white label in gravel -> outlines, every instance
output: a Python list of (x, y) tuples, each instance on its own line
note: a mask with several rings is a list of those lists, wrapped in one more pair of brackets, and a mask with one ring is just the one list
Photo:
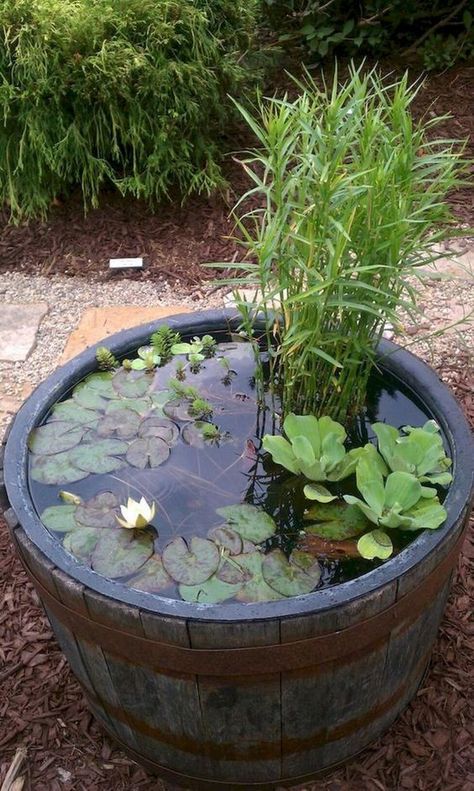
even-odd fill
[(113, 269), (130, 268), (139, 268), (143, 267), (143, 258), (139, 257), (140, 258), (118, 258), (109, 260), (109, 268)]

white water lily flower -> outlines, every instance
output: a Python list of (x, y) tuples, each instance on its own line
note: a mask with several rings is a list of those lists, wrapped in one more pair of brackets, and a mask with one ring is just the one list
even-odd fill
[(143, 528), (149, 524), (155, 515), (155, 504), (153, 501), (150, 506), (143, 496), (139, 502), (129, 497), (126, 506), (122, 505), (120, 507), (122, 515), (125, 519), (121, 519), (117, 516), (117, 520), (121, 526), (128, 529)]

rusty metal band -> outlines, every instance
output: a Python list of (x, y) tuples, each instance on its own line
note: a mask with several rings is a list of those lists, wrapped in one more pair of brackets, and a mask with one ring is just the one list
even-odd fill
[(99, 646), (112, 655), (131, 664), (147, 667), (163, 673), (214, 676), (253, 676), (314, 668), (329, 662), (337, 664), (367, 650), (388, 637), (393, 630), (413, 622), (434, 599), (446, 582), (456, 562), (464, 536), (463, 532), (449, 552), (430, 574), (415, 588), (384, 610), (346, 628), (295, 641), (251, 647), (203, 649), (185, 647), (138, 636), (89, 617), (68, 607), (49, 592), (27, 567), (27, 571), (44, 602), (58, 619), (78, 638)]

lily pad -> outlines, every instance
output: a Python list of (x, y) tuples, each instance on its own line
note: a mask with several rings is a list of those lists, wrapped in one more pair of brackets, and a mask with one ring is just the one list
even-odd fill
[(209, 425), (202, 421), (194, 421), (193, 423), (188, 423), (183, 427), (182, 434), (183, 441), (188, 445), (192, 447), (201, 448), (205, 447), (206, 442), (202, 432), (203, 425)]
[(52, 455), (69, 449), (75, 446), (79, 443), (87, 429), (82, 426), (78, 426), (65, 421), (54, 421), (40, 426), (32, 431), (30, 435), (28, 444), (30, 449), (33, 453), (44, 455)]
[(336, 503), (323, 503), (313, 506), (307, 510), (304, 516), (305, 520), (315, 520), (316, 524), (312, 524), (306, 527), (306, 531), (313, 534), (329, 540), (344, 540), (359, 535), (365, 531), (370, 523), (359, 508), (354, 505), (348, 505), (345, 503), (338, 502)]
[(136, 436), (140, 422), (140, 417), (136, 412), (130, 409), (117, 409), (102, 417), (97, 426), (97, 432), (100, 437), (108, 437), (115, 435), (122, 439), (128, 439)]
[(85, 444), (80, 446), (69, 451), (69, 458), (71, 463), (76, 467), (89, 473), (104, 474), (112, 472), (119, 469), (124, 466), (124, 460), (121, 458), (116, 458), (127, 451), (127, 443), (117, 439), (105, 439)]
[(222, 547), (232, 555), (237, 555), (242, 553), (243, 545), (242, 538), (236, 531), (229, 527), (224, 526), (220, 526), (211, 529), (208, 534), (208, 538), (215, 542), (217, 545)]
[(212, 541), (198, 537), (193, 537), (188, 544), (182, 537), (176, 537), (165, 548), (162, 555), (163, 564), (166, 570), (175, 581), (187, 585), (196, 585), (202, 583), (214, 574), (218, 567), (220, 558), (218, 549)]
[(70, 450), (50, 456), (33, 456), (30, 471), (31, 478), (37, 482), (52, 485), (57, 485), (75, 482), (87, 477), (88, 472), (80, 469), (71, 462), (70, 455)]
[(200, 584), (190, 586), (181, 584), (179, 587), (179, 592), (181, 596), (185, 601), (203, 604), (213, 604), (222, 602), (235, 597), (242, 587), (242, 584), (229, 584), (214, 576)]
[(93, 528), (81, 528), (70, 532), (66, 535), (63, 541), (63, 547), (77, 558), (83, 561), (89, 562), (93, 551), (99, 539), (101, 530)]
[(93, 409), (104, 410), (107, 405), (107, 400), (95, 389), (91, 387), (85, 382), (81, 382), (74, 388), (73, 395), (73, 400), (79, 404), (79, 405), (88, 409)]
[(169, 446), (164, 440), (157, 437), (151, 437), (134, 440), (129, 446), (126, 455), (126, 460), (130, 465), (139, 469), (144, 469), (148, 466), (153, 468), (157, 467), (163, 463), (168, 459), (170, 452)]
[(126, 398), (140, 398), (146, 394), (150, 386), (152, 379), (150, 374), (142, 371), (128, 371), (121, 369), (114, 376), (112, 382), (115, 391)]
[(179, 428), (174, 422), (166, 418), (151, 416), (141, 421), (138, 431), (139, 437), (146, 438), (156, 437), (165, 441), (168, 445), (172, 445), (177, 441), (179, 434)]
[(268, 585), (263, 576), (263, 572), (262, 568), (264, 556), (259, 551), (254, 552), (240, 555), (235, 557), (235, 561), (245, 569), (250, 574), (250, 578), (235, 595), (238, 600), (246, 603), (277, 600), (285, 597)]
[(105, 399), (114, 399), (117, 395), (112, 384), (113, 373), (110, 371), (102, 371), (91, 374), (84, 380), (88, 387), (101, 394)]
[(76, 521), (82, 525), (89, 527), (104, 528), (113, 528), (117, 527), (116, 515), (118, 512), (118, 498), (111, 492), (102, 492), (97, 495), (86, 502), (77, 507), (76, 516)]
[(46, 508), (42, 513), (40, 518), (42, 522), (48, 529), (56, 532), (65, 533), (75, 530), (78, 526), (75, 519), (76, 507), (75, 505), (54, 505)]
[(110, 400), (105, 411), (106, 416), (119, 410), (130, 410), (142, 416), (148, 413), (152, 407), (151, 399), (147, 397), (132, 399), (121, 398), (123, 399)]
[(190, 402), (186, 399), (175, 399), (167, 402), (163, 407), (163, 413), (170, 418), (181, 421), (189, 421), (193, 420), (193, 416), (189, 414)]
[(95, 426), (99, 417), (98, 413), (90, 409), (85, 408), (78, 404), (73, 398), (55, 404), (48, 422), (55, 420), (60, 420), (79, 425)]
[(92, 555), (92, 569), (106, 577), (113, 579), (131, 574), (143, 566), (153, 553), (153, 537), (150, 532), (116, 529), (111, 530), (101, 530), (99, 538)]
[(164, 414), (163, 408), (166, 403), (175, 398), (174, 392), (170, 390), (162, 390), (158, 391), (153, 391), (149, 394), (156, 414), (163, 416)]
[(291, 555), (289, 560), (281, 549), (274, 549), (263, 558), (262, 569), (263, 577), (268, 585), (282, 595), (289, 597), (310, 593), (318, 585), (321, 575), (321, 570), (318, 562), (314, 558), (305, 562), (299, 555), (306, 553), (300, 553), (293, 559)]
[(224, 555), (221, 559), (221, 563), (215, 575), (219, 580), (232, 584), (241, 584), (250, 580), (251, 576), (250, 572), (237, 562), (233, 557)]
[(126, 584), (130, 587), (144, 592), (157, 593), (164, 590), (172, 585), (173, 581), (164, 568), (160, 555), (154, 554), (141, 568), (136, 576), (129, 580)]
[(273, 518), (264, 511), (250, 504), (238, 504), (240, 505), (226, 506), (216, 509), (217, 513), (224, 518), (243, 539), (247, 539), (256, 544), (260, 543), (271, 537), (276, 532), (276, 526)]

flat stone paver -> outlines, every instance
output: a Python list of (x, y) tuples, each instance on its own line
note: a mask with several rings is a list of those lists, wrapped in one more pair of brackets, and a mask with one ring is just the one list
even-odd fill
[(169, 316), (188, 312), (191, 310), (189, 306), (181, 305), (142, 307), (124, 305), (126, 306), (111, 306), (87, 309), (84, 313), (77, 328), (70, 334), (60, 361), (61, 365), (90, 346), (121, 330), (130, 328)]
[(0, 361), (15, 362), (25, 361), (35, 345), (37, 332), (41, 321), (48, 311), (48, 304), (43, 301), (38, 303), (10, 304), (0, 304)]

